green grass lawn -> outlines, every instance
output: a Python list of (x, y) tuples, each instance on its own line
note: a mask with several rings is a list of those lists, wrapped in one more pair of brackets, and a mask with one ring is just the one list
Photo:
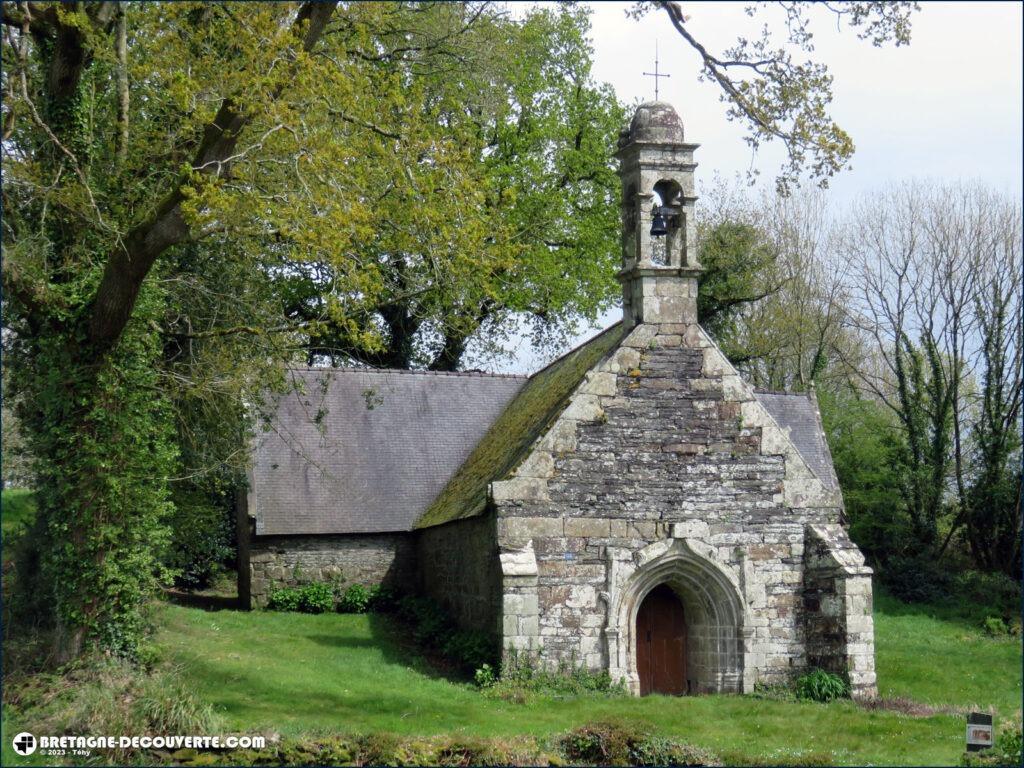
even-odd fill
[[(375, 616), (289, 614), (268, 612), (211, 611), (165, 604), (159, 611), (158, 643), (166, 660), (179, 668), (185, 681), (220, 714), (226, 730), (300, 737), (385, 731), (404, 736), (455, 735), (488, 737), (529, 736), (548, 739), (586, 722), (605, 719), (644, 723), (661, 733), (718, 752), (727, 762), (940, 765), (957, 764), (963, 748), (964, 718), (956, 713), (917, 717), (891, 711), (867, 710), (847, 701), (826, 705), (735, 696), (616, 698), (536, 698), (527, 704), (509, 703), (484, 696), (471, 684), (449, 680), (404, 648), (388, 619)], [(991, 639), (974, 624), (932, 607), (905, 604), (876, 592), (875, 625), (879, 692), (885, 698), (901, 697), (937, 707), (992, 709), (1000, 722), (1021, 721), (1021, 639)], [(3, 531), (5, 535), (31, 518), (33, 507), (30, 491), (3, 491)], [(13, 721), (4, 712), (2, 765), (39, 765), (46, 761), (18, 758), (10, 747), (10, 736), (32, 725)]]
[[(659, 731), (738, 760), (757, 762), (798, 762), (809, 757), (842, 764), (953, 764), (962, 753), (963, 717), (944, 714), (918, 718), (891, 711), (867, 711), (848, 701), (825, 705), (729, 696), (618, 698), (537, 699), (524, 706), (483, 697), (472, 685), (447, 680), (402, 651), (388, 620), (372, 616), (221, 612), (166, 606), (158, 643), (234, 730), (279, 732), (286, 736), (387, 731), (402, 735), (551, 736), (592, 720), (615, 719), (647, 723)], [(935, 619), (895, 601), (882, 598), (876, 616), (879, 682), (882, 695), (906, 697), (929, 704), (994, 708), (999, 718), (1020, 718), (1021, 682), (1020, 640), (994, 640), (963, 624)]]
[(0, 496), (0, 524), (3, 536), (5, 537), (31, 522), (35, 512), (35, 504), (32, 491), (27, 489), (5, 489)]
[(993, 708), (1004, 718), (1016, 714), (1019, 722), (1022, 703), (1022, 647), (1020, 638), (994, 639), (986, 636), (975, 626), (965, 621), (943, 617), (942, 612), (925, 605), (904, 604), (876, 589), (876, 659), (880, 695), (884, 697), (905, 697), (933, 705), (948, 705), (984, 709)]

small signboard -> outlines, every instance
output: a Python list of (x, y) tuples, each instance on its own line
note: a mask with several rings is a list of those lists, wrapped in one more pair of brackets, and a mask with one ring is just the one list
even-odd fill
[(966, 750), (972, 752), (993, 747), (993, 717), (988, 714), (972, 712), (967, 716), (966, 739)]

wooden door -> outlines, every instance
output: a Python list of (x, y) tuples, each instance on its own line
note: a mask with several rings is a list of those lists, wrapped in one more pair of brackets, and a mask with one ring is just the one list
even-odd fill
[(656, 693), (671, 695), (681, 695), (687, 693), (686, 676), (686, 627), (683, 606), (673, 590), (666, 585), (660, 585), (650, 592), (644, 599), (638, 611), (636, 632), (637, 644), (637, 664), (641, 695)]

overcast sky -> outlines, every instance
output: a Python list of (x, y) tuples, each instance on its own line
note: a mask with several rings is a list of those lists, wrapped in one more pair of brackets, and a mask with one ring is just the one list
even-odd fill
[[(828, 64), (834, 78), (832, 116), (852, 137), (857, 149), (850, 169), (831, 181), (829, 196), (837, 213), (856, 197), (893, 181), (916, 178), (980, 180), (998, 189), (1019, 196), (1022, 188), (1022, 141), (1024, 137), (1022, 7), (1021, 3), (923, 2), (914, 19), (910, 46), (875, 48), (848, 29), (838, 30), (823, 9), (809, 9), (821, 21), (813, 26), (816, 58)], [(687, 140), (701, 144), (696, 154), (698, 186), (716, 173), (729, 177), (756, 167), (767, 182), (774, 178), (784, 156), (778, 147), (762, 148), (755, 157), (745, 144), (741, 126), (728, 122), (715, 85), (697, 80), (699, 57), (675, 32), (664, 12), (652, 12), (639, 21), (625, 17), (631, 3), (593, 2), (592, 33), (595, 80), (609, 82), (624, 103), (653, 99), (653, 81), (641, 72), (652, 71), (657, 40), (661, 70), (672, 75), (661, 81), (661, 100), (671, 102), (682, 118)], [(691, 30), (711, 51), (720, 51), (742, 34), (754, 35), (757, 29), (743, 13), (743, 3), (683, 2)], [(515, 360), (497, 367), (503, 371), (531, 372), (544, 363), (523, 343)], [(602, 318), (602, 326), (615, 322), (622, 314), (616, 309)]]

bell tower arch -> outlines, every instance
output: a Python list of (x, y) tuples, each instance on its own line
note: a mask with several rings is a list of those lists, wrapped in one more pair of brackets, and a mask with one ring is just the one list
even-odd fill
[(628, 325), (643, 323), (696, 323), (697, 278), (701, 269), (694, 251), (694, 152), (699, 145), (685, 143), (682, 122), (673, 108), (662, 101), (640, 105), (629, 126), (620, 133), (618, 153), (622, 191), (622, 269), (618, 276), (623, 286), (624, 321)]

